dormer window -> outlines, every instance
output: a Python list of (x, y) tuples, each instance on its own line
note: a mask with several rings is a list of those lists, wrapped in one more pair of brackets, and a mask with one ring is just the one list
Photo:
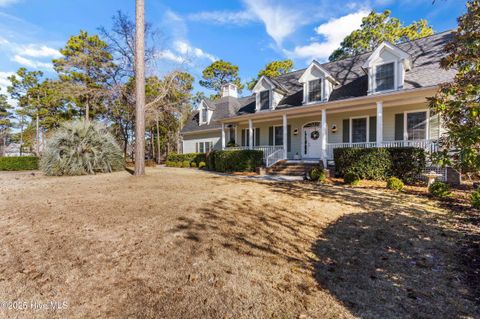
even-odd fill
[(320, 79), (315, 79), (317, 80), (312, 80), (308, 82), (308, 102), (312, 102), (321, 101), (322, 99), (322, 80)]
[(382, 91), (393, 90), (395, 87), (395, 72), (394, 70), (395, 62), (375, 66), (375, 77), (376, 91)]
[(260, 110), (268, 110), (270, 107), (270, 91), (266, 90), (268, 91), (261, 91), (260, 94)]
[(368, 94), (374, 94), (380, 92), (391, 91), (401, 89), (403, 88), (405, 76), (405, 72), (412, 69), (412, 60), (410, 54), (409, 54), (398, 47), (387, 42), (382, 42), (369, 57), (362, 66), (368, 75)]
[(206, 107), (204, 107), (203, 109), (202, 107), (201, 113), (202, 111), (201, 118), (201, 122), (202, 124), (206, 124), (208, 120), (208, 111)]
[(334, 86), (339, 84), (331, 75), (321, 64), (314, 60), (310, 65), (305, 71), (299, 79), (299, 83), (303, 84), (304, 87), (303, 92), (303, 102), (304, 104), (325, 102), (329, 100), (331, 94), (334, 88)]

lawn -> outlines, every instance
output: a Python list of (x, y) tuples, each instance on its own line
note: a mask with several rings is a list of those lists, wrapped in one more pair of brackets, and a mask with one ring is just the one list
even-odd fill
[[(46, 177), (38, 173), (0, 173), (0, 301), (28, 302), (27, 310), (0, 310), (0, 317), (39, 318), (453, 318), (480, 318), (477, 264), (470, 260), (479, 232), (472, 212), (451, 214), (447, 208), (425, 197), (392, 193), (384, 190), (304, 183), (266, 183), (216, 175), (191, 169), (157, 168), (147, 170), (147, 177), (135, 178), (124, 172), (105, 175), (73, 177)], [(45, 304), (51, 301), (66, 302), (64, 310), (31, 309), (31, 302)]]

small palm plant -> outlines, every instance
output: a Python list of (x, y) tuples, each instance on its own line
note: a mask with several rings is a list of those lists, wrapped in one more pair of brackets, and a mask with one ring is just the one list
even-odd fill
[(40, 163), (41, 168), (46, 175), (56, 176), (65, 175), (81, 175), (94, 174), (98, 172), (106, 173), (120, 170), (124, 168), (124, 161), (121, 150), (112, 135), (104, 125), (97, 122), (76, 121), (66, 123), (53, 134), (49, 139), (44, 153)]

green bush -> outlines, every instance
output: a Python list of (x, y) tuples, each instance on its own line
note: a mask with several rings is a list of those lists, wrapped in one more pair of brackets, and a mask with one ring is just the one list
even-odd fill
[(361, 179), (356, 173), (352, 172), (349, 172), (344, 175), (344, 181), (346, 184), (350, 184), (350, 185), (354, 186), (359, 184)]
[(424, 149), (411, 147), (399, 147), (397, 148), (387, 148), (387, 149), (391, 156), (392, 162), (391, 169), (392, 167), (391, 176), (395, 176), (407, 183), (411, 183), (415, 181), (422, 173), (426, 166), (426, 157)]
[(214, 154), (214, 166), (216, 171), (223, 172), (255, 172), (257, 167), (262, 166), (263, 162), (263, 151), (251, 150), (228, 150), (226, 151), (216, 151)]
[(314, 167), (309, 170), (309, 174), (310, 180), (314, 181), (323, 182), (326, 180), (326, 174), (324, 170), (318, 167)]
[(40, 166), (47, 175), (79, 175), (94, 174), (98, 172), (105, 173), (124, 169), (125, 163), (122, 151), (115, 140), (113, 136), (103, 124), (96, 122), (75, 121), (66, 123), (56, 131), (49, 139), (43, 156), (40, 162)]
[(471, 201), (472, 207), (479, 209), (480, 209), (480, 190), (477, 190), (471, 194)]
[(214, 151), (210, 151), (207, 155), (206, 162), (206, 166), (208, 170), (215, 171), (215, 158), (217, 151), (213, 150)]
[(355, 173), (360, 179), (379, 180), (385, 180), (389, 175), (391, 170), (392, 162), (390, 154), (387, 149), (383, 148), (338, 148), (334, 150), (334, 158), (336, 171), (336, 175), (343, 176), (348, 173)]
[(433, 195), (434, 197), (443, 198), (449, 197), (451, 194), (449, 185), (443, 182), (437, 181), (436, 181), (430, 185), (429, 189), (429, 193)]
[(343, 176), (349, 172), (356, 173), (361, 179), (384, 180), (391, 176), (395, 176), (406, 182), (413, 182), (421, 173), (425, 167), (425, 154), (424, 149), (408, 147), (400, 148), (340, 148), (334, 149), (334, 157), (336, 173), (337, 176)]
[(200, 169), (204, 169), (206, 167), (206, 163), (205, 162), (201, 162), (198, 164), (198, 168)]
[(30, 156), (20, 156), (18, 157), (0, 157), (0, 171), (11, 171), (32, 170), (37, 170), (39, 161), (38, 157)]
[(183, 167), (183, 162), (172, 162), (174, 163), (174, 167), (180, 168)]
[(180, 154), (172, 153), (167, 156), (167, 161), (175, 162), (179, 162), (183, 163), (184, 161), (188, 161), (189, 163), (194, 162), (198, 165), (201, 161), (205, 162), (206, 160), (206, 154), (202, 153), (194, 153)]
[(388, 189), (400, 191), (403, 190), (404, 186), (405, 186), (403, 182), (403, 181), (398, 178), (394, 177), (392, 177), (387, 180), (387, 187)]
[(170, 161), (166, 161), (165, 165), (168, 167), (175, 167), (175, 162)]
[(191, 162), (190, 165), (190, 167), (195, 168), (197, 167), (197, 164), (195, 162)]
[(182, 162), (182, 167), (185, 168), (190, 168), (190, 161), (186, 160)]

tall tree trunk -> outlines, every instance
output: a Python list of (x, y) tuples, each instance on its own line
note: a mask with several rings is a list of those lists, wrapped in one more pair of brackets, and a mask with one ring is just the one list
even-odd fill
[(20, 149), (19, 151), (21, 157), (23, 154), (23, 127), (24, 117), (25, 116), (21, 115), (20, 120)]
[(145, 46), (144, 31), (145, 25), (144, 4), (144, 0), (136, 0), (136, 34), (135, 57), (135, 68), (136, 90), (136, 103), (135, 144), (135, 176), (140, 176), (145, 175), (145, 110), (144, 112), (145, 104), (145, 51), (144, 44)]
[(160, 150), (161, 145), (160, 140), (159, 123), (158, 114), (156, 116), (156, 121), (157, 139), (157, 164), (160, 164), (161, 159), (161, 148)]

